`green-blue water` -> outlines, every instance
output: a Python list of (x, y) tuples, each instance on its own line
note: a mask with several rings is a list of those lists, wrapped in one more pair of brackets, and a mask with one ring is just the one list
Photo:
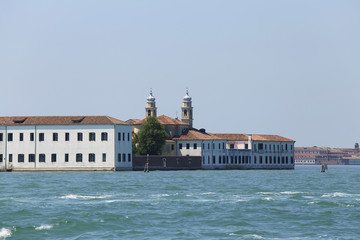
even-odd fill
[(328, 173), (320, 173), (320, 166), (298, 166), (295, 170), (249, 171), (234, 170), (228, 171), (176, 171), (166, 172), (156, 171), (148, 173), (138, 172), (43, 172), (21, 173), (0, 173), (1, 188), (0, 201), (0, 239), (180, 239), (360, 239), (360, 167), (340, 166), (329, 166)]

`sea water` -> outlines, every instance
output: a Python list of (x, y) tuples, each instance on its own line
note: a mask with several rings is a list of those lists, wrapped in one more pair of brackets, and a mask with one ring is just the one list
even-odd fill
[(1, 190), (0, 195), (0, 239), (360, 239), (360, 166), (330, 166), (326, 173), (320, 173), (320, 166), (298, 166), (293, 170), (239, 170), (217, 171), (154, 171), (149, 173), (137, 172), (23, 172), (0, 173)]

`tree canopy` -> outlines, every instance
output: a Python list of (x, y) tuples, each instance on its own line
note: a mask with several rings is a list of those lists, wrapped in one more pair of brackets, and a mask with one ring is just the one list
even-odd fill
[(142, 126), (142, 129), (136, 134), (134, 134), (133, 145), (133, 150), (134, 154), (139, 155), (147, 155), (145, 154), (153, 155), (157, 155), (161, 154), (161, 149), (165, 143), (166, 139), (168, 138), (168, 134), (166, 132), (164, 126), (155, 118), (157, 117), (150, 116)]

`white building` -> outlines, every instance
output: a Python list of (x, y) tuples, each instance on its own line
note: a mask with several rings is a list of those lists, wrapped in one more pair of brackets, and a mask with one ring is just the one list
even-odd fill
[(120, 120), (106, 116), (67, 116), (63, 117), (57, 116), (46, 117), (48, 116), (34, 117), (29, 116), (27, 117), (0, 117), (0, 169), (5, 170), (23, 171), (30, 170), (132, 170), (132, 145), (131, 126)]

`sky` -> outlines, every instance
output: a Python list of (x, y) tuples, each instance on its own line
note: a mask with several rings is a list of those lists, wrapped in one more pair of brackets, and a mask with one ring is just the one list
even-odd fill
[(108, 115), (124, 121), (131, 118), (141, 119), (145, 117), (145, 104), (151, 88), (156, 99), (159, 114), (173, 117), (180, 116), (182, 98), (188, 88), (193, 101), (195, 128), (205, 128), (208, 132), (229, 133), (276, 134), (295, 140), (297, 146), (353, 147), (355, 142), (360, 142), (359, 112), (360, 67), (360, 0), (271, 0), (151, 0), (124, 1), (118, 0), (51, 0), (13, 1), (0, 0), (0, 116), (33, 116)]

